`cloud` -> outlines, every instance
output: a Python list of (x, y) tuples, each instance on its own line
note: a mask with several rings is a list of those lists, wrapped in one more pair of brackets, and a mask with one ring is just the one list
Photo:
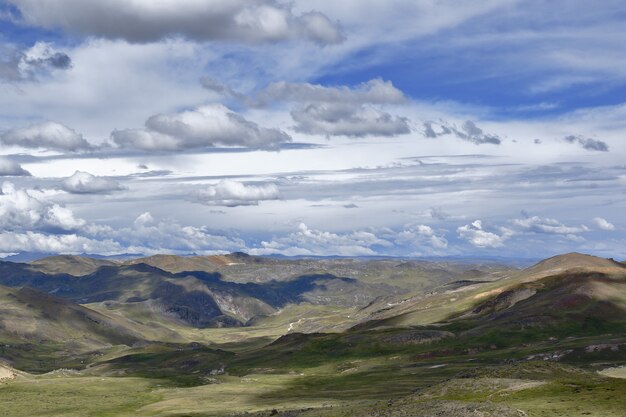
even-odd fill
[(439, 221), (444, 221), (450, 217), (451, 215), (443, 210), (441, 207), (431, 207), (428, 211), (428, 215), (429, 215), (434, 219), (441, 220)]
[(297, 231), (283, 237), (278, 237), (271, 241), (263, 241), (260, 248), (250, 249), (249, 253), (258, 255), (281, 254), (288, 256), (305, 256), (309, 255), (324, 256), (369, 256), (378, 254), (373, 248), (378, 246), (385, 247), (393, 246), (391, 242), (377, 237), (374, 233), (366, 231), (357, 231), (341, 234), (318, 230), (309, 228), (305, 223), (299, 223)]
[(393, 136), (410, 133), (411, 129), (407, 118), (395, 116), (370, 106), (347, 103), (335, 103), (326, 102), (322, 103), (314, 103), (292, 110), (291, 115), (296, 123), (295, 130), (306, 134), (319, 134), (329, 136), (347, 136), (352, 137), (381, 136)]
[(297, 83), (279, 82), (271, 84), (265, 89), (257, 95), (257, 100), (261, 103), (266, 103), (276, 101), (331, 103), (374, 104), (400, 104), (408, 101), (403, 93), (393, 85), (391, 81), (385, 81), (381, 79), (372, 79), (353, 88), (345, 86), (331, 87), (307, 83)]
[(597, 217), (593, 219), (594, 224), (600, 229), (606, 231), (612, 231), (616, 230), (616, 226), (605, 219), (600, 217)]
[(145, 150), (167, 151), (202, 148), (220, 146), (235, 146), (261, 148), (270, 148), (291, 141), (291, 136), (280, 130), (261, 127), (220, 104), (209, 104), (193, 110), (170, 114), (162, 114), (153, 116), (146, 120), (146, 129), (136, 129), (116, 130), (111, 135), (114, 142), (122, 148)]
[(246, 185), (240, 182), (229, 180), (222, 180), (216, 186), (211, 186), (207, 189), (199, 193), (199, 199), (203, 204), (229, 207), (242, 206), (258, 205), (259, 201), (270, 200), (277, 200), (280, 196), (279, 190), (276, 185), (271, 183), (260, 185)]
[(338, 23), (331, 21), (326, 15), (313, 11), (294, 16), (290, 6), (274, 0), (183, 1), (169, 0), (158, 1), (140, 0), (129, 2), (125, 0), (110, 0), (105, 3), (97, 0), (58, 0), (50, 2), (42, 2), (38, 0), (8, 0), (20, 11), (21, 19), (24, 23), (49, 29), (61, 28), (69, 33), (113, 39), (123, 38), (131, 42), (145, 43), (179, 35), (198, 41), (231, 40), (249, 43), (273, 42), (297, 38), (309, 40), (321, 45), (341, 43), (344, 38)]
[(495, 144), (501, 144), (501, 139), (497, 135), (487, 134), (473, 122), (468, 120), (461, 126), (461, 131), (455, 130), (456, 135), (460, 138), (464, 139), (476, 144), (482, 144), (486, 143)]
[(295, 130), (301, 133), (334, 136), (362, 137), (369, 136), (393, 136), (409, 133), (411, 129), (407, 118), (394, 116), (379, 108), (381, 104), (404, 104), (407, 100), (403, 93), (390, 82), (379, 79), (373, 79), (354, 87), (338, 86), (331, 87), (307, 83), (276, 82), (271, 84), (252, 98), (242, 98), (241, 95), (219, 84), (209, 83), (209, 89), (240, 99), (246, 104), (257, 107), (261, 107), (276, 102), (287, 102), (298, 104), (291, 110), (291, 116), (296, 123)]
[(16, 162), (4, 157), (0, 157), (0, 176), (30, 176), (31, 174), (27, 171), (22, 168), (21, 165)]
[(474, 246), (480, 248), (498, 248), (504, 246), (504, 242), (512, 235), (511, 231), (507, 229), (502, 230), (502, 234), (501, 235), (483, 230), (482, 220), (477, 220), (469, 224), (456, 228), (460, 238), (465, 240)]
[(250, 100), (248, 96), (242, 94), (222, 83), (212, 78), (207, 76), (200, 77), (200, 82), (201, 86), (207, 90), (215, 93), (225, 97), (234, 98), (238, 100), (247, 104), (253, 104), (252, 100)]
[(60, 151), (68, 151), (73, 152), (90, 150), (94, 148), (86, 141), (82, 135), (71, 129), (59, 123), (53, 122), (44, 122), (10, 130), (0, 135), (0, 141), (5, 145), (12, 145), (27, 148), (36, 148)]
[(423, 133), (425, 137), (433, 139), (444, 135), (452, 133), (452, 130), (445, 125), (446, 124), (437, 123), (430, 121), (428, 121), (423, 123), (424, 132)]
[(20, 61), (18, 65), (19, 69), (24, 73), (35, 72), (41, 69), (51, 69), (66, 70), (72, 68), (72, 60), (66, 53), (58, 51), (51, 43), (39, 41), (35, 43), (32, 47), (22, 52)]
[(502, 141), (500, 137), (493, 134), (485, 133), (484, 130), (478, 127), (475, 122), (467, 119), (459, 129), (456, 125), (443, 122), (438, 122), (428, 121), (423, 123), (423, 133), (426, 138), (436, 138), (442, 136), (451, 134), (459, 138), (473, 143), (478, 145), (483, 144), (492, 144), (499, 145)]
[(86, 172), (76, 171), (73, 175), (62, 181), (62, 189), (68, 192), (76, 194), (105, 193), (121, 190), (122, 188), (118, 182), (112, 179), (104, 177), (98, 177)]
[(555, 219), (547, 218), (542, 218), (538, 216), (534, 216), (530, 217), (526, 217), (522, 219), (514, 219), (513, 224), (522, 228), (523, 229), (537, 233), (568, 235), (572, 235), (583, 232), (587, 232), (589, 230), (585, 225), (577, 226), (567, 226)]
[(101, 241), (88, 238), (74, 234), (52, 235), (29, 231), (24, 233), (8, 232), (0, 232), (0, 252), (11, 252), (15, 253), (24, 252), (30, 252), (54, 254), (64, 253), (67, 254), (81, 254), (85, 253), (92, 254), (118, 254), (123, 252), (122, 248), (117, 243), (110, 240)]
[(437, 235), (431, 227), (426, 225), (414, 225), (416, 226), (407, 227), (395, 234), (394, 241), (398, 244), (410, 244), (414, 246), (418, 246), (429, 245), (436, 249), (446, 249), (448, 246), (448, 241), (442, 236)]
[(150, 212), (144, 212), (136, 218), (132, 226), (115, 230), (108, 228), (96, 229), (97, 236), (115, 240), (129, 252), (150, 254), (157, 253), (212, 253), (244, 250), (246, 246), (244, 241), (234, 236), (228, 236), (216, 233), (205, 227), (183, 226), (172, 220), (156, 221)]
[(0, 53), (4, 58), (0, 58), (0, 80), (17, 81), (35, 80), (56, 71), (63, 70), (69, 70), (72, 66), (72, 59), (64, 52), (56, 50), (54, 46), (47, 42), (36, 42), (33, 46), (27, 49), (18, 49), (12, 46), (4, 45), (0, 45)]
[(48, 201), (44, 192), (25, 189), (17, 189), (12, 183), (6, 182), (2, 186), (2, 194), (0, 194), (0, 229), (8, 231), (51, 231), (64, 233), (76, 230), (86, 225), (86, 221), (75, 217), (70, 209)]
[(605, 142), (598, 140), (590, 138), (586, 138), (582, 136), (577, 136), (571, 135), (564, 138), (564, 140), (570, 143), (576, 143), (586, 150), (594, 151), (609, 152), (609, 146)]

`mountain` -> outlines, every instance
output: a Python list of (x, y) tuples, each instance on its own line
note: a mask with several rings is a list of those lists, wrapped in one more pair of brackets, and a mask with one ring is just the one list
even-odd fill
[[(163, 255), (123, 262), (104, 262), (76, 257), (54, 257), (30, 264), (0, 262), (0, 335), (0, 398), (9, 416), (29, 405), (31, 415), (96, 415), (110, 405), (106, 415), (135, 415), (314, 416), (453, 416), (596, 415), (621, 417), (626, 406), (626, 381), (605, 376), (622, 376), (626, 358), (626, 266), (613, 260), (571, 253), (547, 259), (523, 270), (495, 264), (387, 259), (270, 259), (234, 254), (217, 257), (181, 258)], [(93, 399), (106, 398), (94, 406)]]
[(81, 276), (90, 274), (96, 271), (103, 266), (114, 266), (118, 264), (113, 261), (102, 259), (97, 259), (79, 256), (67, 255), (60, 255), (40, 259), (30, 262), (31, 267), (35, 270), (51, 275), (58, 274), (67, 274), (75, 276)]
[[(262, 282), (233, 282), (227, 280), (218, 272), (195, 271), (172, 273), (144, 263), (131, 262), (126, 265), (72, 257), (63, 257), (39, 261), (35, 264), (0, 263), (0, 284), (15, 287), (26, 286), (82, 304), (101, 304), (100, 310), (107, 309), (136, 318), (143, 317), (144, 322), (153, 321), (164, 324), (175, 321), (194, 327), (218, 327), (241, 326), (253, 318), (270, 315), (289, 304), (310, 303), (316, 305), (348, 307), (367, 304), (377, 297), (402, 293), (404, 289), (387, 284), (362, 282), (356, 279), (324, 274), (301, 275), (279, 281), (267, 279)], [(94, 272), (79, 276), (60, 272), (61, 265), (67, 265), (73, 273), (81, 270), (85, 272), (98, 266)], [(169, 259), (180, 264), (185, 260)], [(51, 270), (56, 273), (50, 274), (43, 272)]]
[[(116, 345), (131, 345), (144, 339), (138, 331), (127, 325), (127, 320), (117, 320), (67, 300), (63, 299), (28, 288), (14, 289), (0, 287), (0, 347), (0, 356), (24, 369), (41, 369), (37, 362), (37, 357), (46, 357), (54, 363), (53, 357), (76, 355), (96, 349)], [(44, 370), (52, 364), (43, 365)]]
[(227, 256), (212, 256), (202, 257), (198, 256), (184, 257), (173, 255), (156, 255), (148, 257), (139, 258), (126, 261), (125, 264), (129, 265), (144, 264), (152, 266), (171, 273), (178, 273), (186, 271), (193, 271), (212, 272), (221, 266), (227, 266), (233, 264), (229, 260)]
[[(361, 321), (360, 327), (374, 328), (390, 326), (420, 325), (479, 314), (484, 315), (488, 312), (507, 310), (506, 316), (511, 317), (515, 315), (527, 317), (537, 316), (539, 312), (554, 312), (571, 303), (582, 308), (585, 304), (591, 309), (582, 315), (606, 309), (623, 308), (624, 284), (626, 277), (626, 266), (613, 260), (574, 253), (549, 258), (523, 270), (509, 272), (501, 278), (491, 282), (482, 282), (475, 278), (445, 285), (428, 294), (395, 300), (382, 305), (375, 303), (360, 311)], [(514, 314), (520, 307), (514, 307), (523, 300), (525, 309)]]

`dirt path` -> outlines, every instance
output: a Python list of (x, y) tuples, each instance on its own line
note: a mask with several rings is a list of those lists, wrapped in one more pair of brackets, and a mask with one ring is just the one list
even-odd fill
[(0, 381), (3, 381), (12, 379), (16, 377), (16, 373), (11, 369), (0, 364)]
[(598, 372), (602, 375), (608, 377), (626, 379), (626, 366), (622, 366), (620, 367), (608, 368)]

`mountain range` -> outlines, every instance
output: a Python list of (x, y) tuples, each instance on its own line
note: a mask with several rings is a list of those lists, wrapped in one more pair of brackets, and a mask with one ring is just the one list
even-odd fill
[[(393, 377), (399, 381), (392, 394), (407, 401), (412, 390), (458, 378), (479, 363), (489, 367), (532, 362), (537, 359), (575, 366), (582, 372), (599, 367), (619, 367), (626, 362), (626, 263), (575, 253), (552, 257), (525, 269), (489, 262), (422, 261), (394, 259), (273, 259), (236, 253), (228, 255), (183, 257), (162, 255), (126, 260), (97, 259), (77, 256), (54, 256), (26, 263), (0, 262), (0, 363), (2, 372), (18, 381), (70, 368), (76, 377), (145, 378), (189, 390), (183, 396), (214, 383), (231, 384), (251, 378), (290, 380), (313, 371), (315, 375), (287, 384), (268, 404), (299, 404), (330, 397), (343, 405), (353, 391), (361, 401), (373, 401), (387, 395), (378, 378)], [(240, 406), (220, 410), (226, 416), (226, 411), (253, 410)], [(179, 415), (169, 411), (150, 415)], [(421, 397), (410, 406), (426, 401)]]

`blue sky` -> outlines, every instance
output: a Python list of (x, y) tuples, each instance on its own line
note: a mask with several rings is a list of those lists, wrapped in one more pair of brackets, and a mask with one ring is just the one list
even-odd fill
[(535, 258), (573, 250), (626, 259), (624, 143), (626, 72), (626, 6), (619, 2), (493, 0), (477, 3), (452, 0), (329, 1), (325, 0), (218, 0), (152, 1), (7, 0), (0, 3), (0, 253), (190, 253), (209, 254), (238, 250), (267, 255), (519, 256)]

